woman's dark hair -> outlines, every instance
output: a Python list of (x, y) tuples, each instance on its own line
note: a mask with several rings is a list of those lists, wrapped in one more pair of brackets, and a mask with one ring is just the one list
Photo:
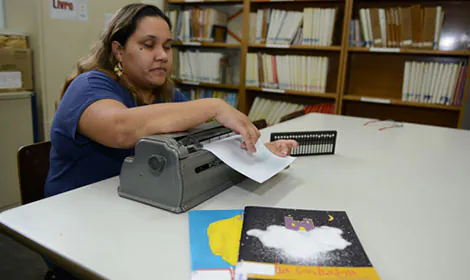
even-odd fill
[[(171, 30), (172, 26), (169, 18), (157, 7), (150, 5), (144, 5), (135, 15), (132, 19), (131, 22), (115, 32), (111, 38), (111, 42), (116, 41), (120, 43), (123, 47), (125, 45), (128, 39), (135, 31), (137, 27), (137, 23), (143, 18), (148, 16), (153, 17), (159, 17), (165, 20)], [(140, 6), (143, 4), (131, 4), (127, 6)]]

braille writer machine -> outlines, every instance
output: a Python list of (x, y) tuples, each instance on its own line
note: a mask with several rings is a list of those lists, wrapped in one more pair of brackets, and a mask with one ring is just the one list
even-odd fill
[[(160, 208), (176, 213), (182, 213), (205, 201), (228, 188), (244, 180), (245, 176), (228, 166), (213, 154), (202, 148), (204, 144), (234, 135), (233, 131), (215, 122), (209, 122), (192, 129), (183, 132), (167, 134), (160, 134), (144, 137), (135, 144), (134, 156), (126, 157), (122, 165), (118, 190), (118, 194), (123, 197)], [(292, 151), (291, 156), (335, 154), (336, 131), (316, 131), (314, 132), (284, 132), (271, 134), (271, 141), (282, 139), (294, 139), (300, 144)], [(266, 127), (266, 122), (262, 120), (253, 123), (260, 129)]]
[(216, 122), (209, 122), (181, 133), (161, 134), (144, 137), (136, 143), (134, 156), (127, 157), (124, 161), (121, 170), (118, 192), (120, 196), (147, 204), (173, 212), (178, 213), (184, 212), (241, 181), (246, 177), (228, 166), (207, 150), (202, 149), (203, 144), (205, 143), (234, 135), (232, 131)]

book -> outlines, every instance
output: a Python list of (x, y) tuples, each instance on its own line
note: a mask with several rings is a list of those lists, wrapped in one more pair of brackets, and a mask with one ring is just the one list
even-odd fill
[(297, 91), (321, 93), (326, 93), (330, 57), (287, 55), (272, 55), (265, 53), (247, 53), (246, 76), (246, 86), (252, 86), (288, 90), (293, 90)]
[(242, 217), (243, 210), (192, 210), (188, 212), (191, 270), (191, 280), (208, 280), (212, 279), (223, 280), (232, 280), (235, 272), (235, 268), (238, 258), (238, 252), (240, 241), (242, 222)]
[(185, 41), (212, 42), (227, 42), (228, 16), (226, 12), (217, 10), (213, 8), (207, 8), (203, 9), (195, 8), (187, 10), (171, 9), (167, 12), (173, 24), (171, 32), (173, 33), (178, 40)]
[(238, 93), (229, 91), (221, 90), (215, 90), (203, 88), (195, 88), (191, 87), (191, 84), (187, 85), (183, 84), (178, 86), (178, 90), (189, 100), (195, 100), (205, 98), (218, 98), (222, 99), (232, 106), (236, 108), (238, 104)]
[(431, 104), (436, 104), (461, 106), (458, 96), (463, 89), (466, 81), (465, 74), (466, 72), (465, 67), (466, 62), (453, 62), (449, 63), (406, 61), (405, 63), (402, 90), (402, 100), (407, 101)]
[(236, 74), (239, 60), (239, 55), (220, 51), (216, 52), (212, 52), (203, 50), (179, 50), (175, 49), (173, 52), (173, 62), (175, 66), (171, 74), (172, 78), (188, 81), (220, 84), (239, 84), (239, 78)]
[(236, 275), (236, 279), (367, 279), (374, 280), (380, 278), (370, 261), (345, 211), (328, 211), (278, 208), (268, 207), (248, 206), (244, 209), (243, 222)]
[[(422, 6), (416, 3), (416, 5), (385, 8), (361, 8), (358, 12), (357, 18), (351, 20), (354, 26), (356, 21), (359, 21), (357, 28), (350, 26), (353, 35), (349, 37), (349, 46), (362, 46), (367, 47), (412, 48), (438, 49), (439, 42), (444, 19), (444, 12), (440, 6)], [(355, 39), (360, 37), (358, 33), (362, 33), (363, 41)]]
[(300, 111), (304, 111), (304, 114), (313, 113), (318, 113), (335, 114), (335, 104), (299, 104), (287, 102), (286, 101), (274, 100), (269, 99), (260, 97), (255, 97), (255, 98), (248, 115), (249, 119), (253, 121), (264, 119), (266, 120), (268, 126), (280, 123), (287, 117), (292, 114), (299, 116), (301, 115), (297, 115)]
[(249, 43), (265, 43), (268, 45), (282, 45), (299, 44), (308, 45), (331, 46), (333, 42), (333, 33), (335, 25), (336, 15), (336, 8), (304, 8), (303, 11), (295, 11), (276, 9), (262, 8), (250, 13), (250, 28)]
[(266, 120), (268, 126), (270, 126), (279, 123), (283, 117), (292, 113), (299, 111), (304, 110), (305, 105), (274, 100), (259, 97), (255, 97), (253, 104), (249, 112), (248, 116), (250, 120), (254, 121), (264, 119)]

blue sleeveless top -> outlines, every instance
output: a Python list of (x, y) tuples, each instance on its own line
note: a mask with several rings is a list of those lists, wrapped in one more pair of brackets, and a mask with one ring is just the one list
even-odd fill
[[(93, 70), (77, 76), (68, 87), (56, 111), (51, 127), (51, 140), (50, 167), (45, 186), (45, 197), (61, 193), (118, 175), (125, 157), (132, 155), (134, 149), (123, 149), (111, 148), (100, 144), (76, 132), (81, 115), (88, 106), (94, 102), (103, 99), (113, 99), (119, 101), (129, 108), (137, 107), (129, 91), (103, 72)], [(183, 102), (187, 100), (179, 91), (175, 91), (173, 102)]]

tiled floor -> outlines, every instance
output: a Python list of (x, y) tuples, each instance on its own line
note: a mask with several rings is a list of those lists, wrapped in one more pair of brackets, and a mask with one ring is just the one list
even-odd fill
[(47, 270), (47, 267), (40, 255), (32, 251), (3, 234), (0, 232), (0, 275), (2, 280), (11, 280), (15, 279), (28, 280), (43, 280)]

